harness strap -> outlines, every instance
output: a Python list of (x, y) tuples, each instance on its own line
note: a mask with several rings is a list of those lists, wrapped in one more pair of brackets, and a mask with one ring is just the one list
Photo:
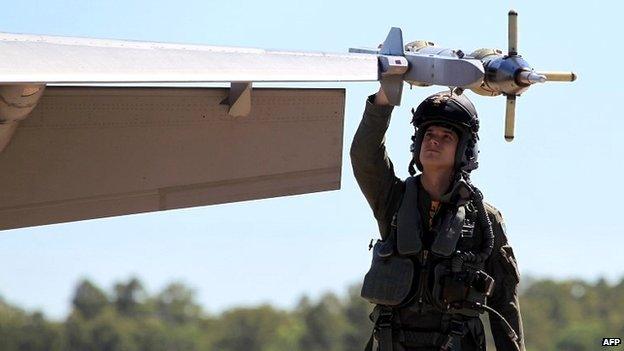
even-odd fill
[(399, 340), (404, 346), (411, 347), (430, 347), (435, 346), (440, 348), (440, 350), (452, 350), (455, 341), (459, 341), (467, 334), (468, 330), (464, 320), (454, 317), (448, 319), (447, 325), (445, 328), (446, 332), (425, 331), (403, 330), (399, 330), (398, 333)]
[(411, 330), (400, 330), (398, 333), (398, 338), (400, 343), (407, 347), (412, 347), (416, 348), (421, 347), (441, 346), (446, 340), (446, 334), (441, 333), (437, 332), (415, 331)]
[(448, 314), (444, 314), (442, 322), (442, 327), (446, 332), (441, 345), (440, 346), (440, 350), (445, 351), (452, 350), (454, 345), (454, 341), (458, 341), (461, 342), (461, 340), (468, 332), (468, 330), (465, 319), (458, 315)]
[(444, 332), (428, 331), (420, 331), (397, 328), (397, 325), (393, 330), (393, 321), (394, 313), (391, 307), (377, 305), (370, 317), (375, 324), (373, 332), (365, 347), (365, 351), (393, 351), (393, 341), (397, 342), (406, 347), (414, 348), (429, 347), (438, 347), (442, 351), (450, 351), (456, 348), (455, 343), (460, 342), (463, 337), (468, 333), (467, 321), (461, 315), (445, 314), (441, 322), (441, 329)]
[(374, 335), (375, 334), (371, 334), (371, 335), (364, 349), (364, 351), (373, 351)]
[(377, 305), (371, 314), (371, 320), (375, 323), (373, 333), (366, 346), (366, 350), (373, 350), (375, 342), (378, 346), (377, 351), (393, 351), (393, 332), (392, 323), (393, 325), (394, 312), (391, 307), (381, 305)]

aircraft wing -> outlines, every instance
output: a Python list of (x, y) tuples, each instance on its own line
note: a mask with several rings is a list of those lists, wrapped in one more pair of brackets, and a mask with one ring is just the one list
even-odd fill
[(227, 107), (219, 104), (228, 94), (228, 88), (113, 88), (91, 87), (48, 87), (33, 112), (20, 123), (11, 141), (0, 155), (0, 229), (6, 229), (128, 214), (340, 189), (345, 89), (255, 89), (252, 99), (253, 110), (247, 117), (233, 117), (227, 114)]
[[(0, 34), (0, 197), (0, 230), (103, 217), (339, 189), (341, 175), (345, 89), (251, 89), (251, 82), (287, 81), (358, 81), (377, 80), (377, 58), (371, 55), (282, 52), (252, 49), (6, 34)], [(54, 84), (145, 83), (195, 83), (199, 82), (232, 82), (231, 88), (153, 87), (54, 86)], [(241, 103), (244, 108), (232, 112)]]
[(335, 54), (316, 52), (297, 52), (273, 51), (258, 49), (113, 40), (46, 36), (0, 33), (0, 84), (27, 83), (168, 83), (191, 82), (274, 82), (375, 81), (379, 78), (376, 55), (356, 54)]

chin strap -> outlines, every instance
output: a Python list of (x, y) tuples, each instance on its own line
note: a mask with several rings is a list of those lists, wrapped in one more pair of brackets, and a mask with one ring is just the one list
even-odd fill
[(415, 163), (413, 157), (409, 164), (408, 169), (409, 174), (413, 177), (416, 173), (416, 171), (414, 167)]

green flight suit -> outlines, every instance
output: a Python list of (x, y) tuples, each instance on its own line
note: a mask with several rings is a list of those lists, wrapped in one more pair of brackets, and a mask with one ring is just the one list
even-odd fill
[[(378, 106), (374, 104), (374, 94), (367, 99), (364, 115), (352, 142), (350, 154), (355, 177), (377, 220), (381, 237), (385, 239), (389, 234), (391, 221), (400, 204), (405, 188), (404, 181), (396, 177), (392, 164), (386, 152), (385, 143), (385, 133), (389, 125), (393, 106)], [(519, 337), (521, 351), (525, 350), (517, 288), (519, 281), (519, 273), (515, 257), (506, 237), (503, 220), (500, 212), (493, 207), (486, 204), (495, 238), (492, 254), (485, 263), (484, 270), (495, 279), (494, 291), (488, 299), (488, 305), (500, 313), (509, 323)], [(419, 309), (408, 306), (399, 311), (399, 316), (401, 328), (442, 332), (444, 326), (442, 313), (433, 309)], [(483, 325), (478, 317), (469, 319), (466, 324), (470, 333), (462, 338), (461, 351), (485, 350), (485, 339)], [(502, 321), (494, 315), (490, 315), (490, 326), (497, 350), (514, 350), (513, 342), (506, 332)], [(430, 199), (426, 191), (419, 186), (418, 201), (421, 218), (429, 218)], [(421, 348), (407, 348), (405, 350), (437, 350), (437, 347)], [(427, 224), (423, 229), (424, 236), (430, 232)], [(431, 238), (423, 238), (423, 242), (431, 241)], [(441, 211), (445, 208), (442, 203)]]

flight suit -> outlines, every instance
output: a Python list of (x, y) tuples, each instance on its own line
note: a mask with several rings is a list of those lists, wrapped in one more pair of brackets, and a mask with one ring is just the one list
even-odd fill
[[(355, 177), (376, 218), (382, 240), (387, 238), (391, 229), (392, 220), (400, 205), (405, 189), (405, 182), (397, 177), (385, 148), (385, 133), (389, 125), (393, 106), (379, 106), (374, 104), (374, 94), (367, 99), (364, 114), (352, 143), (350, 154)], [(524, 351), (524, 340), (517, 288), (519, 281), (519, 273), (515, 257), (506, 237), (504, 224), (500, 212), (492, 206), (485, 204), (494, 234), (494, 245), (492, 253), (485, 263), (484, 269), (495, 281), (494, 289), (486, 304), (498, 312), (507, 320), (518, 336), (520, 348)], [(399, 309), (397, 324), (402, 328), (422, 331), (443, 332), (449, 319), (436, 309), (410, 306)], [(469, 332), (461, 339), (461, 351), (485, 350), (485, 339), (483, 326), (478, 317), (467, 318), (466, 325)], [(433, 220), (437, 214), (431, 212), (431, 200), (419, 181), (418, 207), (425, 226), (423, 242), (427, 245), (433, 239), (426, 236), (430, 232), (429, 219)], [(497, 350), (514, 350), (511, 338), (506, 332), (502, 321), (494, 315), (490, 314), (490, 326)], [(405, 347), (406, 350), (438, 350), (439, 346), (432, 345), (428, 347)], [(444, 210), (445, 204), (442, 204), (438, 213)]]

